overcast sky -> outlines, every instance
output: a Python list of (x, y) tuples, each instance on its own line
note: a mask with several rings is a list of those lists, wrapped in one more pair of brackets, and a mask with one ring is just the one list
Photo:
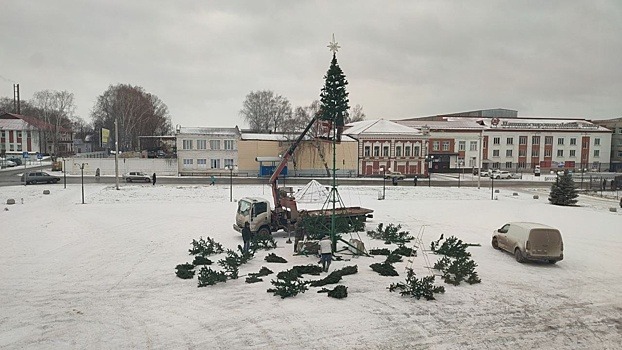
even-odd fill
[(123, 83), (140, 86), (159, 97), (169, 108), (173, 125), (192, 126), (247, 126), (238, 114), (249, 91), (271, 90), (289, 99), (294, 107), (308, 105), (318, 97), (332, 56), (327, 46), (333, 33), (339, 45), (338, 60), (349, 82), (350, 104), (361, 104), (368, 119), (396, 119), (489, 108), (517, 109), (520, 116), (608, 119), (622, 116), (622, 0), (495, 1), (255, 1), (53, 0), (21, 0), (0, 2), (0, 96), (13, 98), (13, 83), (20, 83), (21, 98), (28, 101), (37, 90), (65, 90), (74, 93), (78, 116), (90, 122), (90, 113), (96, 99), (112, 84)]

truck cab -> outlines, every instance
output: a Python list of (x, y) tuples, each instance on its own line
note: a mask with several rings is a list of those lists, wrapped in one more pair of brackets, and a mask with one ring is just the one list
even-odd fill
[(235, 223), (233, 227), (236, 231), (240, 232), (244, 226), (245, 222), (249, 222), (251, 231), (254, 234), (269, 234), (273, 231), (270, 204), (268, 200), (258, 197), (244, 197), (238, 201), (238, 207), (236, 213)]

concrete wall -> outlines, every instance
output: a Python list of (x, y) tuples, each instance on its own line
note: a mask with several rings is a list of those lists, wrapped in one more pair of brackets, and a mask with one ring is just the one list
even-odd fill
[[(177, 176), (177, 159), (173, 158), (119, 158), (118, 163), (119, 171), (119, 175), (132, 171), (141, 171), (151, 175), (155, 172), (157, 175), (170, 176)], [(97, 168), (99, 168), (101, 176), (115, 176), (115, 160), (113, 156), (108, 158), (66, 158), (65, 163), (67, 170), (67, 174), (76, 175), (81, 175), (80, 165), (85, 163), (84, 170), (84, 175), (90, 175), (94, 176)]]

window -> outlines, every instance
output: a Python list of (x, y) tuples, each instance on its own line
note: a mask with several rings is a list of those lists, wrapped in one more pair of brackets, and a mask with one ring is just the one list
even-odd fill
[(506, 140), (506, 144), (509, 145), (513, 145), (513, 138), (509, 137), (511, 138), (507, 138)]
[(182, 149), (186, 150), (190, 150), (193, 149), (193, 144), (192, 140), (183, 140), (182, 143)]
[(551, 157), (552, 155), (552, 150), (550, 149), (545, 149), (544, 152), (544, 156), (547, 157)]
[(409, 146), (405, 146), (404, 150), (404, 154), (406, 157), (410, 157), (411, 153), (411, 147)]
[(589, 148), (589, 143), (587, 142), (583, 142), (582, 144), (582, 148), (585, 149)]
[(622, 151), (618, 151), (618, 157), (622, 157)]
[(499, 150), (493, 150), (493, 151), (492, 153), (493, 157), (499, 157)]
[(570, 138), (570, 145), (576, 145), (576, 138)]
[(400, 146), (396, 146), (395, 151), (396, 158), (397, 157), (401, 157), (402, 155), (402, 147)]
[(21, 152), (22, 150), (22, 145), (21, 144), (17, 144), (17, 151)]
[(197, 164), (199, 168), (207, 168), (207, 164), (206, 159), (197, 159)]
[(420, 147), (418, 146), (414, 146), (413, 151), (414, 149), (413, 156), (420, 156)]
[(522, 161), (523, 162), (518, 162), (518, 168), (526, 168), (526, 162)]
[(576, 157), (576, 151), (574, 150), (570, 150), (569, 152), (569, 156), (572, 157)]
[(513, 163), (511, 162), (506, 162), (505, 164), (505, 168), (507, 169), (511, 169), (513, 165)]
[(563, 157), (564, 151), (562, 150), (557, 150), (557, 157)]
[(232, 159), (224, 159), (224, 164), (225, 168), (230, 167), (228, 168), (233, 168), (234, 166), (234, 160)]
[(433, 144), (433, 150), (435, 151), (439, 151), (440, 149), (440, 142), (438, 141), (434, 141)]
[(210, 140), (210, 149), (213, 150), (220, 150), (220, 140)]
[(493, 140), (493, 144), (495, 145), (499, 145), (500, 143), (500, 137), (494, 137)]
[(389, 155), (389, 146), (383, 146), (383, 155), (384, 157), (388, 157)]
[(465, 151), (466, 149), (466, 141), (459, 141), (458, 143), (458, 147), (459, 151)]
[(539, 145), (540, 143), (540, 136), (532, 136), (532, 144), (535, 145)]
[(17, 131), (17, 138), (22, 138), (22, 132), (21, 131)]
[(193, 159), (183, 159), (183, 164), (184, 166), (188, 166), (193, 165)]
[(219, 169), (220, 167), (220, 159), (210, 159), (210, 163), (211, 169)]
[(506, 157), (512, 157), (513, 150), (506, 150)]
[(595, 138), (594, 141), (594, 145), (596, 146), (600, 145), (600, 138)]
[(442, 150), (445, 151), (449, 151), (450, 142), (448, 141), (443, 141), (442, 146)]
[(470, 151), (476, 151), (478, 150), (477, 145), (477, 141), (470, 141)]
[(268, 206), (266, 202), (259, 202), (253, 204), (252, 216), (255, 217), (259, 215), (268, 211)]
[(380, 153), (380, 149), (379, 146), (374, 146), (374, 157), (379, 157)]
[(527, 143), (527, 136), (520, 136), (519, 139), (519, 144), (524, 145), (528, 144)]
[(205, 140), (197, 140), (197, 149), (200, 150), (206, 150), (207, 148), (207, 141)]
[(537, 149), (532, 149), (531, 156), (534, 157), (539, 157), (539, 150)]
[(564, 138), (558, 138), (558, 145), (564, 145)]
[(369, 157), (371, 153), (370, 146), (365, 146), (364, 149), (364, 155), (365, 157)]
[(519, 157), (526, 157), (526, 149), (519, 149)]
[(600, 151), (598, 150), (594, 150), (594, 157), (599, 157), (599, 155)]
[(475, 165), (476, 158), (475, 157), (471, 157), (469, 160), (469, 165), (467, 166), (471, 167), (475, 167), (476, 163)]
[(224, 140), (224, 149), (227, 150), (234, 150), (234, 140)]
[(545, 136), (545, 144), (548, 145), (552, 145), (553, 143), (553, 136)]

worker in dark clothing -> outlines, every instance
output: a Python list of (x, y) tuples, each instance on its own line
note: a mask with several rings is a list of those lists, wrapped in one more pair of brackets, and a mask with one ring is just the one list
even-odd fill
[(156, 183), (156, 173), (154, 172), (152, 176), (152, 184), (155, 185)]
[(249, 250), (252, 236), (251, 235), (250, 224), (246, 221), (242, 230), (242, 236), (244, 243), (243, 249), (242, 249), (244, 253), (248, 252)]
[(415, 175), (413, 180), (414, 182), (414, 186), (417, 186), (418, 177)]
[(394, 177), (393, 176), (392, 181), (393, 186), (396, 186), (398, 184), (398, 180), (397, 177)]
[(298, 221), (295, 228), (294, 254), (295, 253), (299, 252), (299, 248), (298, 247), (300, 242), (304, 241), (306, 234), (305, 230), (300, 221)]

